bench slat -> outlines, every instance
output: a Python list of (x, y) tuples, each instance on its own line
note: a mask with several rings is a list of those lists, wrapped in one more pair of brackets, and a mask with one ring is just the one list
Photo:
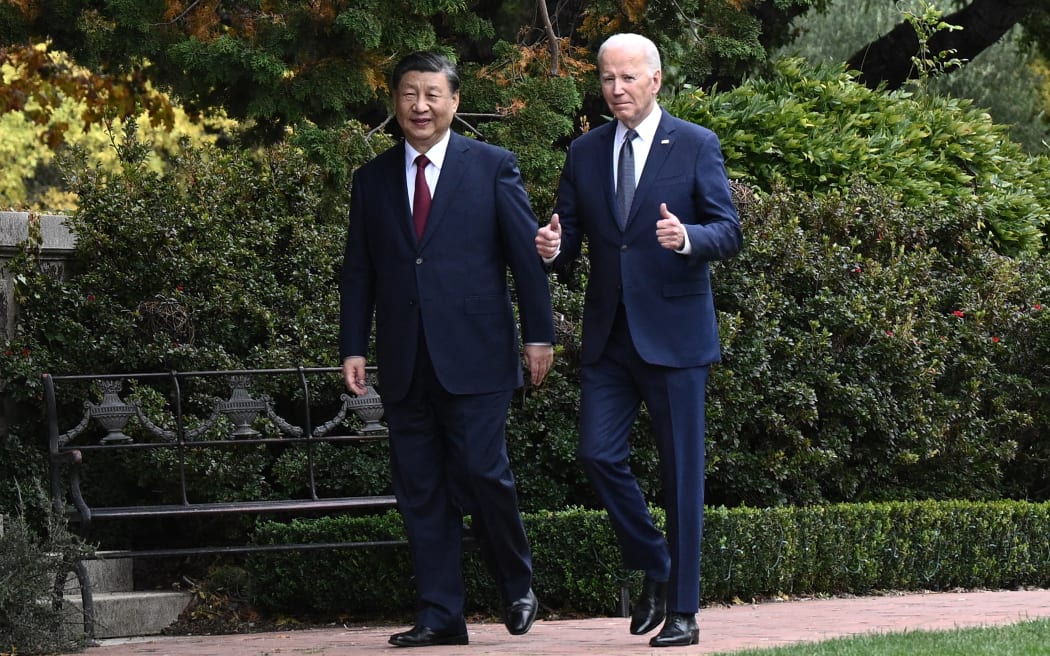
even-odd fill
[(395, 496), (368, 496), (366, 497), (345, 497), (335, 498), (199, 503), (193, 503), (186, 505), (152, 505), (117, 507), (91, 508), (92, 519), (128, 519), (152, 517), (190, 516), (241, 513), (300, 512), (345, 510), (354, 509), (390, 508), (396, 506)]

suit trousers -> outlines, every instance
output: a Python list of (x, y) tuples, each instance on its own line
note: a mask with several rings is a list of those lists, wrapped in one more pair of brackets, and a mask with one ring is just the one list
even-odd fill
[(531, 552), (520, 514), (515, 482), (509, 463), (505, 440), (506, 419), (513, 390), (471, 395), (455, 395), (447, 392), (436, 377), (425, 342), (420, 341), (415, 374), (407, 396), (384, 407), (389, 429), (393, 486), (412, 552), (414, 575), (420, 604), (415, 623), (441, 631), (465, 632), (465, 594), (462, 573), (463, 515), (469, 513), (483, 556), (506, 601), (524, 598), (531, 586), (532, 569)]
[[(705, 394), (709, 366), (675, 368), (649, 364), (641, 358), (634, 346), (622, 305), (604, 352), (598, 361), (583, 366), (581, 373), (580, 461), (603, 503), (620, 544), (627, 569), (641, 569), (656, 580), (668, 580), (668, 612), (696, 613), (699, 607), (700, 550), (703, 521)], [(630, 467), (630, 434), (643, 400), (652, 420), (653, 436), (660, 459), (663, 504), (666, 514), (666, 538), (655, 526), (645, 498)]]

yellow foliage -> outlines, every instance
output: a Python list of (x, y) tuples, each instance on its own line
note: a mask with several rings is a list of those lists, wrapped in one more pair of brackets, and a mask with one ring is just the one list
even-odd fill
[(366, 60), (366, 64), (363, 68), (363, 72), (365, 76), (367, 83), (376, 93), (378, 97), (382, 98), (390, 95), (389, 83), (385, 71), (390, 58), (373, 51), (368, 51), (363, 55)]
[[(1029, 67), (1043, 79), (1050, 81), (1050, 64), (1044, 57), (1035, 57)], [(1050, 116), (1050, 84), (1044, 84), (1039, 87), (1039, 95), (1042, 101), (1042, 109), (1045, 116)]]
[[(86, 101), (53, 90), (53, 96), (45, 98), (30, 96), (21, 109), (0, 114), (0, 160), (6, 164), (0, 171), (0, 210), (35, 210), (47, 212), (70, 211), (76, 207), (76, 198), (54, 187), (43, 186), (35, 178), (54, 164), (56, 153), (61, 149), (75, 146), (84, 150), (91, 165), (114, 171), (120, 169), (113, 143), (120, 140), (125, 121), (113, 117), (119, 111), (111, 109), (107, 112), (89, 107)], [(221, 115), (209, 116), (194, 120), (162, 94), (156, 94), (165, 98), (165, 103), (155, 106), (155, 111), (143, 111), (136, 114), (140, 142), (153, 144), (153, 152), (148, 159), (149, 167), (158, 173), (163, 171), (166, 161), (177, 153), (180, 141), (185, 138), (196, 144), (215, 143), (219, 134), (237, 131), (238, 123)], [(23, 72), (9, 61), (0, 66), (0, 72), (5, 84), (17, 84)], [(69, 63), (65, 53), (46, 53), (58, 62)], [(134, 111), (134, 100), (121, 97), (121, 101), (129, 103), (129, 114)], [(45, 53), (48, 45), (41, 44), (36, 49)]]
[(638, 23), (644, 16), (647, 6), (646, 0), (623, 0), (624, 10), (630, 23)]
[(586, 10), (584, 13), (581, 25), (581, 33), (595, 39), (625, 30), (625, 23), (623, 15), (618, 13), (614, 15), (607, 15), (601, 12)]
[(150, 110), (155, 118), (170, 122), (173, 118), (170, 101), (167, 97), (152, 90), (143, 79), (131, 74), (119, 76), (95, 74), (75, 64), (65, 53), (49, 51), (49, 43), (45, 42), (29, 46), (14, 46), (0, 50), (0, 66), (3, 70), (4, 85), (0, 85), (0, 114), (12, 111), (26, 112), (28, 117), (38, 124), (48, 124), (51, 129), (41, 135), (41, 142), (55, 147), (63, 140), (65, 127), (73, 123), (49, 123), (50, 114), (57, 105), (69, 99), (83, 103), (80, 119), (87, 127), (110, 115), (125, 117), (142, 110)]
[[(480, 69), (477, 74), (478, 78), (490, 79), (500, 86), (507, 86), (526, 77), (541, 77), (550, 75), (552, 67), (552, 55), (548, 41), (544, 40), (532, 45), (525, 45), (520, 43), (515, 46), (516, 56), (513, 60), (493, 63)], [(558, 76), (566, 75), (580, 81), (588, 71), (594, 70), (594, 64), (589, 61), (588, 53), (586, 49), (573, 46), (568, 37), (558, 39)]]

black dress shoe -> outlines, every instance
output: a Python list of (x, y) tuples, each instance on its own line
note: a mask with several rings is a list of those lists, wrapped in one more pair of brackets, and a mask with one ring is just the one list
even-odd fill
[(641, 592), (633, 610), (629, 633), (636, 635), (642, 635), (653, 630), (663, 621), (665, 616), (666, 594), (667, 583), (655, 581), (647, 575), (643, 581)]
[(401, 647), (418, 647), (442, 645), (468, 645), (468, 639), (467, 632), (459, 633), (453, 633), (434, 630), (428, 627), (418, 625), (409, 631), (392, 635), (389, 640), (390, 644)]
[(531, 587), (526, 596), (509, 604), (506, 610), (505, 619), (505, 624), (510, 634), (515, 635), (521, 635), (527, 633), (531, 628), (538, 613), (538, 600)]
[(687, 646), (699, 643), (699, 629), (694, 614), (677, 613), (673, 612), (667, 614), (667, 619), (661, 631), (650, 640), (650, 647)]

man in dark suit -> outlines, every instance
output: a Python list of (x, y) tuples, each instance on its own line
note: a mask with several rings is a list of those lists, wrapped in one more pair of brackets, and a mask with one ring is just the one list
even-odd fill
[[(652, 41), (638, 34), (620, 34), (610, 37), (597, 52), (602, 94), (616, 120), (591, 130), (570, 144), (551, 221), (536, 233), (537, 253), (554, 267), (576, 258), (586, 237), (590, 268), (584, 304), (579, 458), (605, 506), (621, 546), (627, 568), (644, 570), (643, 588), (632, 612), (631, 633), (644, 635), (664, 621), (662, 629), (649, 643), (655, 647), (696, 644), (704, 481), (705, 389), (710, 365), (720, 359), (719, 337), (709, 275), (709, 262), (734, 256), (742, 247), (742, 234), (717, 137), (711, 131), (663, 113), (656, 101), (661, 81), (660, 55)], [(660, 460), (666, 516), (666, 538), (656, 527), (629, 463), (629, 434), (643, 400), (649, 412)]]
[(391, 644), (407, 647), (467, 643), (461, 558), (463, 516), (470, 513), (474, 530), (505, 601), (505, 623), (511, 634), (526, 634), (536, 617), (538, 603), (531, 586), (532, 563), (505, 443), (505, 423), (513, 390), (523, 385), (519, 339), (507, 278), (508, 267), (514, 278), (526, 363), (533, 384), (540, 384), (552, 364), (554, 335), (549, 282), (533, 248), (536, 223), (513, 153), (457, 134), (449, 129), (459, 104), (459, 78), (453, 63), (439, 54), (414, 52), (397, 63), (390, 81), (396, 116), (406, 139), (359, 169), (354, 175), (345, 257), (342, 271), (340, 348), (346, 385), (355, 394), (364, 394), (366, 358), (374, 312), (379, 388), (389, 429), (394, 490), (410, 542), (419, 604), (414, 628), (391, 636)]

